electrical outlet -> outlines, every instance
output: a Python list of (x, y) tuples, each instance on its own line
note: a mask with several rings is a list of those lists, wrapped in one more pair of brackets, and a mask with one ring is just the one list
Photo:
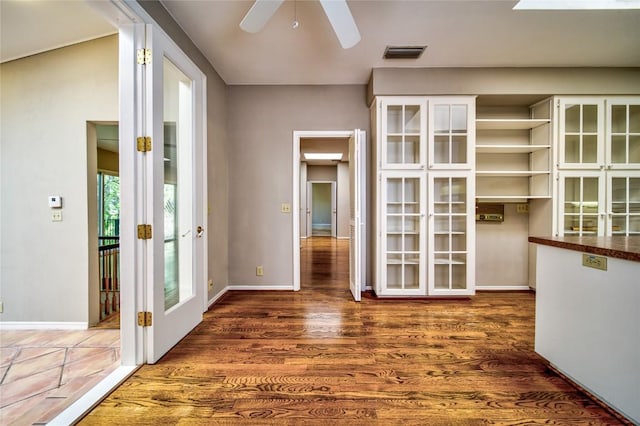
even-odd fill
[(54, 222), (62, 221), (62, 210), (52, 210), (51, 215), (51, 220)]
[(288, 203), (282, 203), (281, 206), (281, 212), (284, 213), (290, 213), (291, 211), (291, 205)]
[(208, 281), (208, 290), (212, 290), (214, 285), (213, 284), (213, 279), (210, 278)]
[(0, 313), (3, 313), (3, 302), (0, 301)]
[(256, 269), (256, 276), (263, 276), (264, 274), (263, 266), (257, 266)]
[(516, 212), (519, 213), (528, 213), (529, 211), (529, 205), (527, 204), (517, 204), (516, 207)]

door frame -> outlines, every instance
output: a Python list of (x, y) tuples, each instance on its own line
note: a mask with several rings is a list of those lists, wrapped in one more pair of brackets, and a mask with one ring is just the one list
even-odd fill
[[(300, 210), (300, 170), (301, 166), (300, 145), (301, 138), (337, 138), (348, 139), (355, 136), (355, 129), (350, 130), (333, 130), (315, 131), (293, 130), (293, 137), (292, 162), (292, 201), (292, 211), (296, 217), (292, 217), (293, 236), (292, 240), (293, 266), (293, 291), (300, 291), (300, 214), (304, 213)], [(364, 179), (360, 179), (361, 186), (360, 191), (361, 196), (366, 199), (366, 183)], [(367, 171), (366, 160), (359, 162), (361, 165), (361, 176), (366, 176)], [(361, 149), (361, 158), (366, 159), (364, 145)], [(365, 260), (362, 264), (363, 277), (366, 270)], [(361, 221), (366, 222), (364, 214)], [(362, 239), (367, 239), (363, 232)], [(366, 211), (364, 203), (362, 211)], [(365, 287), (364, 280), (361, 288)], [(366, 247), (366, 242), (362, 244)]]

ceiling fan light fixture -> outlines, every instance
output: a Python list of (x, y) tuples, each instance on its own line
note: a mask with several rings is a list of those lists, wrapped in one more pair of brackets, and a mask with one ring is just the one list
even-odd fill
[(384, 53), (383, 58), (386, 59), (416, 59), (420, 58), (423, 53), (426, 49), (426, 45), (422, 46), (387, 46)]

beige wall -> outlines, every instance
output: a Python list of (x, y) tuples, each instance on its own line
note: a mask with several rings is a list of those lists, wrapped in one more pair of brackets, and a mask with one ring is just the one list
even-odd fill
[(611, 95), (618, 94), (640, 94), (640, 68), (402, 68), (378, 68), (373, 70), (367, 91), (368, 103), (372, 102), (373, 96), (392, 95), (513, 95), (538, 94), (554, 95), (599, 94)]
[[(356, 128), (369, 129), (369, 112), (365, 100), (367, 88), (363, 85), (344, 86), (228, 86), (228, 107), (229, 167), (231, 171), (229, 207), (233, 214), (230, 218), (229, 233), (232, 237), (229, 246), (229, 285), (291, 286), (293, 282), (292, 221), (298, 219), (297, 215), (280, 213), (281, 202), (293, 203), (293, 130), (351, 130)], [(258, 265), (264, 266), (264, 276), (256, 277), (254, 268)]]
[[(4, 304), (4, 313), (0, 314), (1, 321), (89, 322), (89, 236), (88, 197), (96, 191), (90, 187), (87, 171), (89, 157), (96, 157), (87, 148), (87, 121), (118, 121), (118, 37), (111, 36), (2, 64), (0, 70), (2, 124), (1, 128), (0, 235), (0, 268), (1, 298)], [(63, 222), (52, 222), (47, 200), (48, 195), (61, 195), (63, 199)]]
[(229, 173), (226, 124), (227, 118), (227, 105), (226, 85), (211, 65), (159, 2), (141, 1), (140, 4), (191, 59), (207, 77), (207, 119), (208, 209), (209, 213), (208, 222), (208, 255), (209, 277), (214, 283), (214, 288), (209, 291), (209, 298), (214, 297), (226, 288), (228, 281), (228, 269), (229, 263), (228, 248), (230, 235), (228, 226), (229, 216), (228, 200), (229, 194)]

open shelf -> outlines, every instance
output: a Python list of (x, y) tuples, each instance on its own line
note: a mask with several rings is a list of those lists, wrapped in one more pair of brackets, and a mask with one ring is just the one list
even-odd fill
[(546, 124), (550, 124), (550, 119), (520, 119), (484, 118), (478, 118), (476, 121), (476, 130), (530, 130)]
[(532, 153), (538, 151), (547, 150), (552, 147), (549, 145), (533, 145), (511, 144), (483, 144), (479, 145), (476, 145), (476, 153)]
[(504, 177), (525, 177), (539, 175), (547, 175), (551, 173), (546, 170), (542, 171), (524, 170), (486, 170), (488, 171), (477, 170), (475, 174), (479, 177), (485, 176)]

